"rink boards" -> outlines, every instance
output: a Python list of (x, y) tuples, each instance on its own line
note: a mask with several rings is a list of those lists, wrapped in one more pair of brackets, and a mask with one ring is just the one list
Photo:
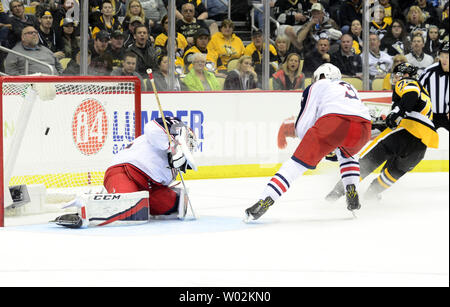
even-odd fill
[[(277, 136), (279, 127), (284, 120), (298, 114), (301, 96), (301, 92), (204, 92), (200, 93), (190, 92), (188, 93), (160, 93), (159, 97), (166, 115), (177, 116), (193, 129), (199, 138), (199, 150), (195, 156), (199, 168), (198, 172), (188, 172), (185, 179), (199, 179), (241, 177), (270, 176), (278, 169), (282, 162), (289, 158), (298, 144), (299, 139), (288, 139), (288, 147), (282, 150), (277, 147)], [(38, 101), (27, 127), (29, 133), (22, 143), (20, 153), (13, 176), (18, 173), (28, 176), (33, 183), (43, 177), (68, 175), (82, 178), (80, 185), (86, 184), (101, 183), (103, 173), (114, 155), (134, 140), (134, 106), (124, 102), (124, 97), (118, 95), (104, 100), (100, 97), (92, 97), (99, 106), (91, 115), (92, 119), (83, 123), (83, 129), (74, 126), (76, 118), (83, 120), (83, 102), (77, 96), (66, 96), (63, 100), (50, 105)], [(440, 131), (441, 141), (439, 149), (429, 149), (424, 160), (414, 171), (448, 171), (448, 131)], [(386, 114), (390, 108), (391, 92), (360, 92), (361, 98), (377, 114)], [(3, 122), (5, 150), (7, 154), (12, 135), (20, 117), (19, 110), (15, 105), (4, 106)], [(159, 115), (154, 93), (142, 93), (142, 126)], [(324, 160), (314, 173), (336, 166)], [(89, 152), (81, 146), (84, 141), (91, 143)]]

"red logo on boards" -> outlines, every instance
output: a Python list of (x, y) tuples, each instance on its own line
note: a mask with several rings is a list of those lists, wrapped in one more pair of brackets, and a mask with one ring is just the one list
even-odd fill
[(72, 125), (72, 133), (75, 144), (82, 153), (86, 155), (91, 155), (95, 154), (101, 150), (105, 143), (108, 131), (108, 123), (105, 109), (100, 102), (95, 99), (90, 98), (83, 101), (77, 108), (74, 114)]

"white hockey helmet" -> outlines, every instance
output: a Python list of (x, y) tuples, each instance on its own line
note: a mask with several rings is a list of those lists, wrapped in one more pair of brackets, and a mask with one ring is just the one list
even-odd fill
[(322, 75), (327, 79), (334, 80), (341, 80), (342, 78), (341, 72), (340, 72), (339, 68), (334, 65), (329, 63), (326, 63), (321, 65), (314, 71), (313, 78), (313, 82), (320, 80)]

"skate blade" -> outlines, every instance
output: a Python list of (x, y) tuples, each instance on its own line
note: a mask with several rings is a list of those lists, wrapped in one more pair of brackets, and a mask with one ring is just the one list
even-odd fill
[(355, 211), (353, 210), (351, 210), (352, 215), (354, 219), (357, 219), (358, 218)]
[(250, 214), (245, 213), (245, 218), (244, 216), (243, 222), (247, 224), (255, 220), (253, 218)]

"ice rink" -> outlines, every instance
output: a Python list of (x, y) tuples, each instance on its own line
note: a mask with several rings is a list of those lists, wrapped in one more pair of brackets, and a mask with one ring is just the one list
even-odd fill
[[(409, 173), (386, 193), (380, 202), (363, 202), (356, 219), (346, 208), (344, 198), (335, 203), (327, 203), (323, 198), (334, 185), (338, 174), (334, 174), (300, 177), (292, 187), (261, 219), (250, 224), (242, 223), (244, 209), (255, 203), (269, 178), (250, 178), (186, 181), (198, 220), (176, 221), (155, 221), (139, 226), (93, 228), (73, 230), (46, 223), (22, 226), (10, 226), (0, 230), (0, 286), (99, 286), (210, 287), (348, 286), (449, 286), (449, 173)], [(363, 192), (373, 177), (369, 177), (360, 185)], [(13, 224), (19, 222), (13, 218), (6, 222)]]

